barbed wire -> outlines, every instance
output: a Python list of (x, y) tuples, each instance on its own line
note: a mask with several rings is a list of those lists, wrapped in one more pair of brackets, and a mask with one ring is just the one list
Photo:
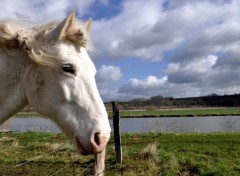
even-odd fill
[(30, 162), (44, 157), (52, 154), (60, 151), (64, 149), (66, 146), (64, 146), (56, 150), (46, 153), (42, 155), (41, 155), (31, 158), (24, 162), (14, 166), (11, 168), (16, 168), (20, 166), (24, 165)]
[[(116, 165), (116, 167), (114, 168), (109, 164), (106, 163), (106, 167), (104, 173), (110, 175), (115, 173), (116, 174), (122, 175), (124, 172), (125, 174), (132, 171), (132, 169), (136, 170), (137, 169), (141, 169), (146, 167), (142, 166), (132, 166), (134, 167), (127, 165)], [(75, 170), (70, 172), (69, 174), (71, 174), (75, 176), (80, 176), (89, 175), (93, 174), (93, 167), (91, 167), (95, 164), (92, 162), (85, 168), (82, 169), (84, 170), (78, 171), (76, 172)], [(25, 165), (29, 165), (30, 166), (32, 161), (35, 161), (43, 157), (45, 156), (43, 155), (50, 155), (58, 152), (62, 150), (59, 149), (33, 158), (28, 159), (26, 162), (19, 164), (13, 167), (14, 168)], [(64, 170), (73, 165), (79, 158), (74, 158), (71, 162), (67, 163), (59, 169), (53, 173), (49, 173), (49, 176), (55, 176), (60, 174), (61, 172), (64, 173)], [(134, 145), (132, 144), (128, 146)], [(134, 144), (135, 145), (137, 145), (138, 144)], [(82, 163), (85, 164), (87, 163)], [(81, 173), (76, 173), (79, 172)], [(1, 176), (1, 172), (0, 174)], [(41, 174), (40, 172), (39, 174)]]
[(91, 166), (95, 163), (92, 163), (90, 164), (79, 174), (76, 176), (80, 176), (90, 168), (90, 166)]
[(79, 159), (78, 157), (77, 159), (73, 160), (69, 163), (67, 164), (63, 167), (51, 174), (50, 176), (53, 176), (60, 172), (71, 165)]
[[(58, 149), (44, 154), (31, 158), (24, 162), (16, 165), (11, 168), (16, 168), (30, 163), (31, 162), (47, 156), (58, 152), (64, 150), (67, 146), (65, 145)], [(106, 170), (102, 172), (109, 173), (118, 173), (122, 174), (123, 170), (124, 172), (128, 172), (128, 169), (135, 168), (142, 168), (144, 167), (139, 167), (121, 166), (117, 166), (114, 170), (113, 168), (107, 169), (107, 164), (106, 166)], [(54, 176), (59, 173), (63, 171), (67, 168), (69, 167), (76, 162), (79, 158), (77, 159), (74, 158), (73, 160), (62, 167), (50, 175), (50, 176)], [(87, 167), (82, 170), (77, 176), (82, 176), (80, 175), (85, 174), (89, 172), (88, 170), (94, 165), (94, 163), (90, 163)], [(122, 146), (130, 146), (139, 145), (139, 143), (124, 143), (123, 141)], [(32, 138), (32, 136), (31, 139), (38, 139), (38, 141), (46, 142), (46, 140), (42, 139), (40, 139), (41, 136)], [(113, 142), (109, 142), (110, 146), (111, 145), (115, 144)], [(148, 141), (144, 142), (141, 142), (141, 144), (150, 142)], [(65, 138), (60, 138), (60, 139), (64, 140), (68, 140)], [(22, 141), (25, 139), (23, 138), (19, 139)], [(29, 138), (26, 138), (26, 140), (29, 140)], [(58, 134), (54, 134), (52, 135), (56, 135)], [(59, 141), (59, 137), (57, 140)], [(46, 137), (44, 136), (43, 136), (44, 138)], [(75, 172), (74, 175), (76, 175)], [(18, 125), (21, 126), (23, 125)], [(10, 136), (13, 137), (15, 136)], [(35, 130), (34, 132), (36, 132)], [(1, 135), (1, 131), (0, 133)], [(13, 138), (12, 140), (14, 140)]]

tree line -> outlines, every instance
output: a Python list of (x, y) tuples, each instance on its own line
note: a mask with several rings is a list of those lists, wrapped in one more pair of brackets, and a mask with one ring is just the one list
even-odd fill
[[(177, 107), (181, 108), (194, 107), (239, 107), (240, 105), (240, 94), (228, 95), (222, 95), (212, 94), (210, 95), (198, 97), (178, 98), (168, 97), (164, 97), (160, 95), (151, 97), (149, 98), (137, 98), (127, 101), (119, 101), (119, 104), (124, 107), (122, 108), (133, 107), (142, 107), (147, 106), (152, 107), (150, 106), (169, 107)], [(110, 105), (110, 101), (105, 103), (106, 106)]]

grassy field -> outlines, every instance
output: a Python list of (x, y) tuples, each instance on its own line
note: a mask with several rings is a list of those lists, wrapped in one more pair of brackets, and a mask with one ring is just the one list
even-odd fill
[[(235, 107), (237, 108), (194, 108), (174, 109), (163, 109), (143, 110), (121, 110), (120, 113), (121, 117), (185, 117), (204, 116), (229, 116), (240, 115), (240, 107)], [(41, 116), (40, 114), (33, 112), (28, 113), (22, 112), (19, 113), (14, 116), (17, 117), (37, 117)], [(108, 112), (109, 117), (112, 118), (112, 112)]]
[[(169, 109), (149, 110), (142, 110), (124, 111), (124, 110), (120, 112), (122, 118), (123, 117), (181, 117), (204, 116), (225, 116), (230, 115), (228, 116), (236, 115), (240, 115), (240, 108), (189, 108), (187, 109)], [(112, 117), (112, 113), (110, 111), (109, 113), (109, 117)]]
[[(159, 133), (131, 134), (122, 134), (123, 160), (123, 164), (115, 164), (114, 155), (114, 145), (112, 139), (109, 143), (107, 150), (106, 169), (106, 175), (113, 176), (117, 175), (136, 176), (142, 175), (171, 176), (192, 176), (196, 175), (205, 176), (236, 176), (240, 175), (240, 133), (227, 133), (205, 134), (163, 134)], [(72, 148), (71, 144), (68, 141), (62, 134), (57, 134), (30, 132), (25, 133), (9, 132), (7, 133), (0, 133), (0, 176), (16, 175), (20, 176), (35, 175), (89, 175), (93, 175), (93, 156), (78, 156)]]
[(41, 115), (37, 113), (33, 112), (28, 113), (24, 112), (20, 112), (16, 114), (15, 113), (14, 117), (24, 117), (22, 118), (29, 117), (40, 117)]

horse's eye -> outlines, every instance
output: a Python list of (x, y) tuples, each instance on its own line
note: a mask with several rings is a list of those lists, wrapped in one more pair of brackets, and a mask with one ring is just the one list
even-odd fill
[(75, 65), (69, 64), (63, 64), (62, 66), (62, 70), (65, 72), (67, 72), (75, 75), (76, 74), (76, 70), (74, 66)]

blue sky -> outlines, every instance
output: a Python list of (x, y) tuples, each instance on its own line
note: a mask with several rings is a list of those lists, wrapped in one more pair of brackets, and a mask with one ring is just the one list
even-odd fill
[(148, 97), (158, 95), (176, 97), (186, 97), (208, 95), (213, 93), (222, 94), (232, 94), (240, 92), (240, 57), (240, 1), (236, 0), (133, 0), (47, 0), (2, 0), (1, 5), (0, 18), (4, 18), (25, 19), (37, 22), (46, 22), (57, 19), (66, 17), (72, 9), (77, 9), (77, 17), (81, 20), (85, 21), (91, 16), (93, 20), (92, 33), (92, 39), (95, 49), (90, 55), (94, 62), (98, 70), (96, 78), (100, 93), (105, 101), (118, 99), (122, 100), (140, 97)]

